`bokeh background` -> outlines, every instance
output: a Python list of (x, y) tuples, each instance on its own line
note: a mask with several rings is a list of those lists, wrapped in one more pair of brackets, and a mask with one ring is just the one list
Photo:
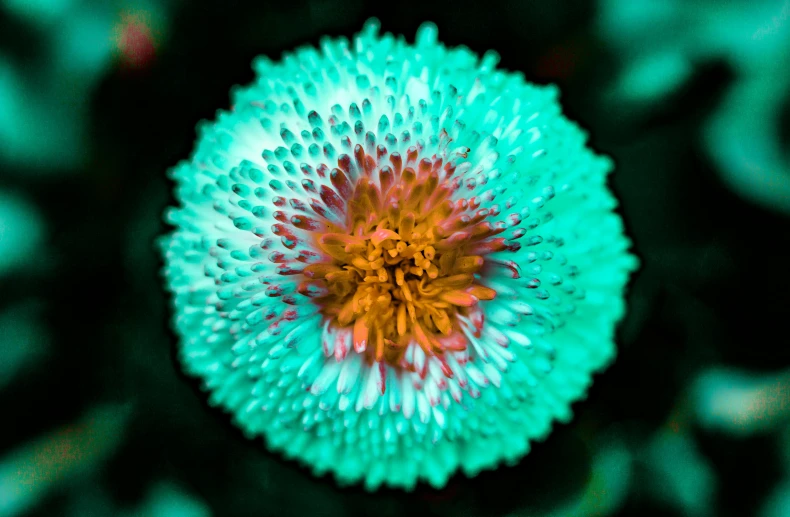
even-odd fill
[[(534, 517), (607, 516), (790, 517), (790, 73), (790, 2), (779, 0), (424, 1), (310, 0), (0, 0), (0, 516), (391, 516), (402, 515)], [(421, 21), (435, 21), (444, 43), (500, 52), (503, 68), (523, 71), (531, 82), (559, 84), (565, 113), (589, 130), (591, 145), (617, 162), (611, 182), (643, 266), (629, 287), (629, 312), (619, 331), (617, 363), (596, 379), (587, 399), (574, 405), (574, 422), (559, 426), (520, 463), (468, 479), (459, 474), (441, 491), (420, 485), (414, 493), (338, 488), (331, 478), (314, 478), (301, 466), (266, 452), (259, 441), (247, 441), (223, 413), (208, 407), (196, 381), (184, 377), (174, 359), (175, 342), (152, 240), (167, 230), (160, 215), (172, 199), (164, 170), (190, 154), (197, 122), (228, 106), (230, 86), (252, 81), (251, 59), (261, 53), (274, 58), (297, 45), (317, 44), (322, 34), (351, 36), (370, 15), (380, 18), (383, 30), (412, 37)]]

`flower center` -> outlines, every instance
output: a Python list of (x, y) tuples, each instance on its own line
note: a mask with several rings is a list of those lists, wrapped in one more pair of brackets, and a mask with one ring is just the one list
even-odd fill
[[(399, 155), (394, 155), (393, 167), (381, 167), (377, 182), (368, 174), (362, 174), (349, 192), (345, 209), (346, 227), (344, 232), (316, 234), (317, 246), (334, 261), (311, 264), (303, 272), (310, 280), (300, 286), (300, 293), (312, 288), (320, 290), (317, 300), (325, 317), (337, 326), (353, 328), (354, 349), (365, 353), (369, 360), (400, 366), (409, 343), (417, 343), (427, 355), (440, 355), (449, 350), (464, 350), (468, 344), (458, 320), (467, 318), (480, 300), (492, 300), (496, 294), (494, 290), (479, 284), (476, 275), (485, 265), (484, 254), (491, 251), (490, 242), (480, 243), (480, 238), (493, 234), (491, 225), (482, 221), (491, 213), (489, 209), (474, 210), (467, 200), (451, 201), (451, 194), (461, 185), (448, 179), (452, 172), (442, 168), (442, 161), (424, 159), (413, 167), (400, 168)], [(332, 174), (344, 174), (338, 168)]]

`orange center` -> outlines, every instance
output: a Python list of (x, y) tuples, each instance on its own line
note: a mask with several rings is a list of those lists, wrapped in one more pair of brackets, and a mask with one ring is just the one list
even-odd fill
[(485, 264), (483, 256), (466, 253), (465, 247), (472, 233), (458, 230), (475, 228), (489, 213), (481, 209), (474, 216), (462, 215), (470, 208), (465, 200), (453, 202), (450, 198), (454, 186), (447, 180), (439, 182), (440, 163), (424, 159), (415, 168), (383, 167), (375, 184), (364, 174), (357, 181), (346, 205), (346, 232), (316, 234), (317, 246), (334, 261), (306, 266), (304, 274), (313, 281), (320, 281), (323, 294), (318, 300), (325, 316), (341, 327), (353, 327), (354, 349), (364, 351), (369, 359), (398, 366), (409, 343), (415, 342), (429, 355), (440, 355), (446, 350), (464, 350), (467, 342), (458, 326), (457, 315), (463, 315), (480, 300), (494, 299), (495, 291), (477, 283), (475, 275)]

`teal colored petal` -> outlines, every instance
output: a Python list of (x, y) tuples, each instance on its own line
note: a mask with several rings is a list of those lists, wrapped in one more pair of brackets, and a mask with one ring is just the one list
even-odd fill
[[(786, 215), (790, 214), (790, 154), (783, 147), (780, 133), (782, 104), (790, 91), (790, 80), (782, 73), (771, 73), (740, 81), (727, 92), (719, 109), (706, 124), (704, 136), (709, 155), (716, 165), (724, 182), (733, 190), (746, 199), (770, 208)], [(782, 61), (790, 65), (790, 50)]]
[(29, 273), (41, 265), (42, 260), (36, 256), (35, 250), (39, 248), (44, 237), (45, 224), (38, 210), (28, 199), (10, 191), (0, 191), (0, 275), (8, 274), (22, 270)]
[(790, 517), (790, 480), (785, 480), (774, 488), (770, 493), (768, 497), (763, 504), (758, 517)]
[(672, 92), (682, 85), (691, 75), (693, 68), (691, 64), (681, 53), (667, 52), (647, 56), (632, 63), (623, 74), (617, 88), (617, 96), (633, 101), (641, 101), (656, 98), (660, 98)]
[(608, 515), (615, 513), (625, 501), (630, 486), (633, 473), (633, 460), (631, 452), (619, 438), (613, 436), (596, 444), (593, 458), (592, 473), (588, 482), (579, 496), (561, 504), (556, 508), (546, 513), (541, 517), (596, 517)]
[(130, 517), (209, 517), (211, 512), (206, 503), (177, 485), (167, 482), (158, 482), (151, 489), (142, 507), (128, 513)]
[(28, 514), (30, 509), (51, 492), (64, 485), (72, 483), (81, 476), (87, 477), (96, 471), (117, 449), (123, 440), (132, 410), (129, 405), (109, 404), (94, 407), (78, 420), (3, 454), (0, 458), (0, 515), (11, 517)]
[(785, 423), (790, 415), (790, 407), (787, 403), (787, 394), (790, 389), (790, 371), (762, 374), (729, 368), (712, 368), (701, 373), (693, 384), (691, 392), (697, 419), (701, 427), (737, 436), (746, 436), (773, 431)]
[(39, 24), (46, 24), (58, 18), (74, 7), (75, 0), (3, 0), (0, 4), (11, 13), (21, 18), (25, 18), (34, 23)]
[(718, 484), (714, 470), (708, 459), (701, 454), (691, 436), (673, 431), (665, 430), (655, 436), (645, 450), (642, 459), (648, 465), (652, 478), (651, 487), (656, 497), (681, 510), (684, 515), (695, 517), (714, 516), (714, 500)]

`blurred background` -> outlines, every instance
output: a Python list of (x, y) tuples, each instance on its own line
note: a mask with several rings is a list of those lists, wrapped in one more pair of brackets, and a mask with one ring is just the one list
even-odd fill
[[(655, 0), (428, 2), (420, 0), (291, 0), (284, 2), (217, 0), (0, 0), (0, 461), (0, 516), (393, 516), (397, 515), (567, 517), (585, 516), (790, 517), (790, 224), (790, 2), (783, 0)], [(252, 81), (251, 59), (261, 53), (274, 58), (298, 45), (317, 44), (321, 35), (352, 35), (370, 15), (379, 17), (384, 31), (404, 34), (411, 42), (421, 21), (434, 21), (445, 44), (500, 52), (502, 68), (523, 71), (531, 82), (560, 85), (565, 113), (590, 131), (592, 147), (613, 157), (618, 167), (610, 180), (643, 266), (628, 290), (629, 313), (619, 329), (619, 359), (605, 374), (597, 376), (587, 399), (576, 404), (573, 423), (559, 426), (520, 463), (468, 479), (459, 474), (441, 491), (420, 485), (414, 493), (338, 488), (331, 478), (313, 478), (306, 469), (266, 452), (259, 441), (247, 441), (223, 413), (208, 407), (196, 381), (184, 377), (174, 359), (175, 342), (152, 239), (167, 231), (160, 214), (173, 201), (164, 171), (191, 152), (197, 123), (228, 107), (230, 86)]]

